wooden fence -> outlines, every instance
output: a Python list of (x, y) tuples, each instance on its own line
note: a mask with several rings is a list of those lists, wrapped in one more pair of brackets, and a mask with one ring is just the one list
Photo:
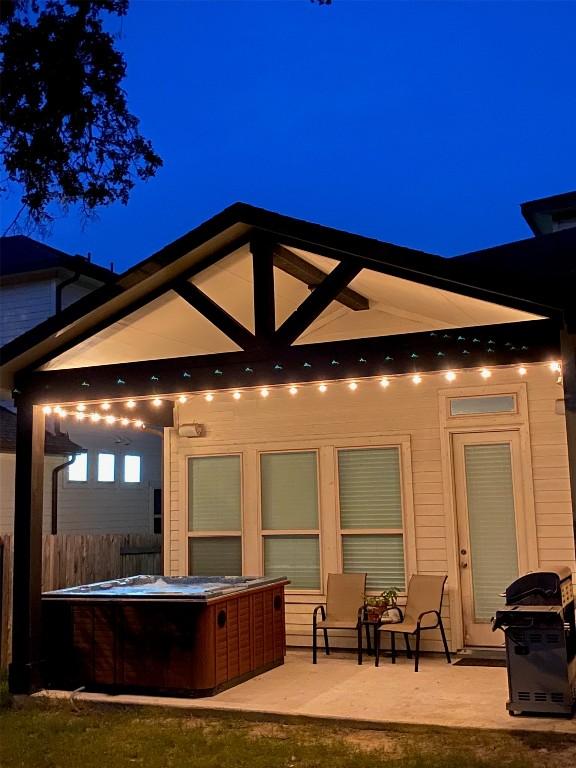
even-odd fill
[[(139, 574), (162, 574), (161, 543), (161, 534), (116, 534), (112, 535), (43, 535), (43, 564), (42, 590), (46, 591)], [(13, 537), (9, 535), (0, 535), (0, 670), (6, 669), (9, 661), (12, 615), (12, 581)]]

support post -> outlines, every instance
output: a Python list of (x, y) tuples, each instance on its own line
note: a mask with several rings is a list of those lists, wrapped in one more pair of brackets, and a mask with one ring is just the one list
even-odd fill
[(22, 399), (17, 405), (15, 495), (14, 532), (13, 589), (12, 661), (9, 671), (9, 686), (12, 693), (29, 694), (42, 687), (40, 664), (41, 656), (42, 531), (45, 419), (42, 408)]
[(276, 328), (275, 307), (274, 274), (273, 270), (274, 244), (266, 238), (257, 237), (250, 242), (250, 249), (252, 254), (253, 268), (254, 314), (255, 334), (258, 345), (265, 348), (269, 346), (275, 333)]
[(566, 328), (561, 331), (562, 378), (564, 394), (565, 414), (569, 467), (569, 474), (571, 490), (572, 511), (575, 540), (576, 540), (576, 331)]

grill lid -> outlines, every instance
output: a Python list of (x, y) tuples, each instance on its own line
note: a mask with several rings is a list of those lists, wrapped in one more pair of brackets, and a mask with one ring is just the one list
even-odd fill
[(561, 584), (567, 580), (571, 580), (571, 570), (566, 566), (559, 566), (553, 570), (537, 570), (520, 577), (509, 585), (505, 593), (507, 605), (547, 605), (562, 604)]

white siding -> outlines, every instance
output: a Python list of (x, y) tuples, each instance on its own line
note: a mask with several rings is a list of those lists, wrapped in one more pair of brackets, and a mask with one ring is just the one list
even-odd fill
[[(452, 492), (443, 456), (444, 430), (439, 403), (439, 390), (445, 390), (448, 384), (441, 375), (429, 375), (416, 387), (407, 376), (395, 381), (384, 391), (375, 381), (359, 383), (358, 391), (352, 393), (343, 385), (331, 385), (324, 396), (309, 388), (303, 388), (294, 399), (284, 391), (273, 390), (267, 401), (249, 392), (238, 402), (232, 401), (230, 394), (216, 395), (214, 402), (206, 403), (200, 396), (179, 407), (181, 421), (196, 421), (205, 425), (205, 438), (195, 439), (179, 437), (176, 429), (167, 430), (165, 506), (167, 525), (165, 531), (166, 564), (171, 574), (185, 574), (185, 485), (181, 476), (186, 455), (200, 450), (249, 451), (260, 445), (272, 446), (287, 443), (323, 444), (328, 440), (377, 442), (379, 435), (388, 438), (408, 436), (411, 447), (410, 483), (414, 502), (415, 537), (416, 569), (419, 573), (449, 573), (448, 595), (443, 612), (448, 633), (451, 628), (450, 614), (460, 613), (459, 588), (452, 564), (456, 553), (453, 536), (455, 526), (451, 505), (446, 503)], [(562, 389), (546, 366), (530, 366), (526, 382), (532, 457), (538, 557), (542, 567), (563, 562), (575, 568), (567, 453), (564, 417), (555, 413), (555, 401), (562, 397)], [(287, 600), (288, 642), (293, 645), (309, 644), (311, 610), (324, 596), (289, 592)], [(330, 550), (329, 540), (336, 541), (333, 516), (325, 515), (323, 528), (324, 574), (336, 569), (337, 558)], [(489, 386), (519, 383), (519, 376), (515, 369), (494, 370)], [(460, 373), (454, 387), (476, 387), (484, 383), (475, 371)], [(481, 416), (476, 423), (479, 429), (491, 429), (493, 416)], [(258, 505), (254, 491), (247, 491), (252, 506)], [(427, 648), (439, 648), (438, 639), (427, 642)], [(257, 520), (257, 510), (247, 511), (250, 520)]]
[[(15, 462), (15, 453), (0, 453), (0, 533), (12, 533), (14, 520)], [(45, 458), (44, 477), (43, 510), (43, 525), (45, 533), (50, 531), (51, 508), (51, 476), (53, 468), (64, 461), (64, 457), (48, 456)]]
[(23, 282), (18, 284), (4, 284), (0, 286), (0, 347), (41, 322), (54, 313), (54, 279), (46, 279), (44, 280)]

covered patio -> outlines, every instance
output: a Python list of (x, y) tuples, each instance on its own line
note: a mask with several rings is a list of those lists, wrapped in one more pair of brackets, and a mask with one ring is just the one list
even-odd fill
[[(293, 583), (286, 600), (289, 647), (309, 644), (311, 607), (323, 600), (326, 574), (348, 569), (368, 571), (370, 592), (398, 585), (402, 604), (411, 573), (447, 574), (449, 591), (442, 611), (453, 651), (491, 639), (485, 615), (468, 631), (464, 607), (467, 573), (459, 537), (453, 448), (488, 425), (506, 451), (508, 494), (518, 489), (518, 569), (527, 570), (562, 561), (574, 567), (573, 516), (576, 502), (569, 489), (576, 486), (576, 338), (571, 293), (561, 281), (541, 279), (539, 272), (501, 273), (341, 232), (237, 204), (171, 244), (98, 291), (6, 346), (2, 385), (11, 388), (18, 407), (15, 526), (13, 650), (10, 685), (15, 694), (43, 689), (41, 592), (42, 458), (45, 415), (164, 428), (164, 575), (195, 575), (215, 562), (228, 573), (288, 575)], [(291, 652), (285, 666), (194, 706), (278, 707), (313, 716), (365, 718), (376, 706), (383, 721), (402, 710), (403, 723), (426, 716), (451, 721), (459, 717), (454, 701), (478, 696), (479, 720), (494, 718), (499, 700), (504, 721), (505, 670), (455, 667), (425, 659), (417, 677), (408, 665), (357, 668), (349, 658), (333, 658), (313, 671), (307, 659)], [(389, 459), (390, 479), (385, 491), (391, 519), (374, 525), (355, 516), (350, 524), (343, 518), (339, 459), (359, 450), (377, 452), (378, 461)], [(285, 507), (265, 511), (262, 456), (305, 455), (313, 497), (307, 519), (288, 520)], [(237, 460), (233, 513), (197, 524), (189, 485), (194, 459), (224, 456)], [(468, 398), (482, 409), (498, 400), (502, 412), (452, 412), (452, 400)], [(394, 681), (394, 695), (385, 696), (386, 680)], [(421, 708), (416, 715), (410, 708), (413, 697)], [(514, 506), (508, 508), (514, 537)], [(437, 638), (424, 650), (439, 650)], [(335, 645), (351, 646), (344, 635)]]
[[(367, 659), (362, 666), (358, 666), (352, 653), (336, 653), (327, 658), (321, 656), (319, 664), (313, 667), (309, 651), (289, 650), (284, 665), (208, 699), (191, 699), (129, 695), (111, 695), (81, 692), (73, 694), (74, 700), (108, 703), (112, 705), (141, 705), (184, 709), (193, 714), (235, 715), (263, 721), (294, 722), (333, 722), (347, 728), (384, 729), (426, 726), (496, 730), (524, 730), (576, 734), (576, 720), (546, 717), (510, 717), (505, 708), (507, 693), (506, 669), (501, 667), (447, 665), (442, 658), (426, 657), (417, 676), (413, 671), (413, 664), (402, 655), (393, 667), (387, 657), (379, 668), (374, 667), (372, 658)], [(37, 694), (57, 699), (70, 699), (70, 693), (50, 691)]]

